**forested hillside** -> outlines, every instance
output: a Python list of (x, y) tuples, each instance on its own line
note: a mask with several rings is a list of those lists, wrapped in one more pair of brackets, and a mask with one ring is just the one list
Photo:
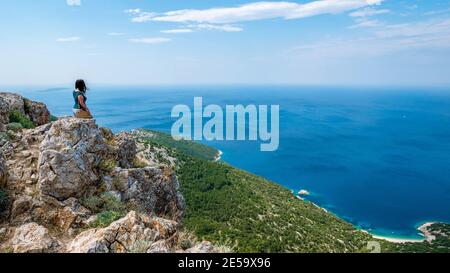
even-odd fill
[[(152, 131), (141, 131), (137, 140), (145, 145), (157, 147), (178, 160), (177, 171), (181, 185), (181, 189), (187, 205), (184, 223), (185, 228), (203, 239), (232, 248), (235, 252), (369, 252), (373, 249), (368, 247), (368, 242), (375, 241), (381, 243), (381, 250), (385, 252), (448, 252), (448, 232), (441, 235), (432, 243), (396, 244), (375, 239), (369, 234), (359, 230), (350, 224), (310, 202), (297, 199), (291, 191), (273, 182), (233, 167), (225, 163), (212, 161), (216, 156), (217, 150), (197, 143), (185, 141), (177, 142), (167, 135)], [(439, 230), (448, 229), (448, 225), (441, 225)]]

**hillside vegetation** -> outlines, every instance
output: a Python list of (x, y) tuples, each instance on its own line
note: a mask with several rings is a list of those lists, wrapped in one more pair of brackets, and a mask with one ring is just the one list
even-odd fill
[(181, 185), (181, 190), (186, 201), (187, 205), (184, 223), (185, 227), (196, 234), (200, 238), (230, 247), (237, 252), (357, 252), (366, 251), (367, 242), (371, 240), (371, 236), (363, 232), (357, 230), (351, 225), (309, 202), (299, 200), (287, 189), (279, 185), (259, 177), (232, 167), (227, 164), (205, 160), (205, 156), (199, 157), (194, 156), (202, 152), (196, 149), (203, 145), (184, 142), (176, 142), (167, 136), (159, 139), (163, 134), (155, 134), (151, 131), (154, 137), (137, 140), (148, 145), (171, 148), (169, 154), (179, 160), (177, 172)]
[[(164, 134), (146, 130), (151, 133), (152, 137), (140, 138), (140, 143), (166, 149), (169, 154), (178, 160), (177, 171), (184, 197), (187, 205), (184, 223), (186, 229), (195, 233), (198, 237), (221, 245), (225, 245), (237, 252), (369, 252), (368, 243), (373, 241), (380, 242), (382, 252), (449, 252), (449, 225), (442, 224), (431, 227), (441, 231), (434, 242), (397, 244), (375, 239), (370, 235), (357, 229), (350, 224), (308, 201), (298, 200), (291, 191), (275, 183), (223, 163), (210, 161), (217, 156), (218, 150), (199, 144), (185, 141), (179, 142)], [(200, 156), (205, 150), (209, 152)]]

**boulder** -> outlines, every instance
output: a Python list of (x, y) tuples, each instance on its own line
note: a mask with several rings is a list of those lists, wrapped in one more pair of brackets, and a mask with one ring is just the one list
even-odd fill
[(45, 104), (38, 102), (33, 101), (26, 99), (24, 99), (24, 108), (25, 114), (29, 116), (31, 120), (36, 126), (40, 126), (46, 124), (50, 121), (50, 113)]
[(164, 215), (170, 217), (175, 220), (181, 220), (183, 215), (184, 206), (184, 202), (183, 198), (179, 192), (179, 183), (173, 173), (163, 168), (155, 167), (145, 167), (147, 168), (129, 169), (116, 169), (115, 174), (115, 190), (121, 192), (123, 201), (137, 208), (145, 210), (148, 214), (155, 213), (158, 215)]
[(26, 221), (31, 217), (29, 213), (28, 212), (32, 209), (33, 203), (33, 198), (27, 195), (18, 195), (20, 196), (16, 196), (14, 201), (12, 205), (11, 214), (11, 219), (13, 219), (15, 223), (22, 223)]
[(103, 127), (100, 128), (100, 129), (103, 136), (107, 141), (112, 142), (114, 139), (114, 134), (111, 129)]
[(12, 110), (15, 110), (23, 114), (27, 115), (36, 126), (40, 126), (48, 123), (50, 119), (50, 113), (45, 104), (26, 99), (21, 96), (17, 94), (11, 93), (0, 93), (0, 125), (0, 133), (5, 125), (9, 123), (9, 115)]
[(208, 242), (205, 241), (185, 251), (188, 253), (214, 253), (216, 252), (214, 247), (212, 243)]
[(17, 94), (11, 93), (2, 92), (1, 94), (0, 92), (0, 98), (2, 98), (8, 105), (8, 112), (15, 110), (23, 114), (25, 114), (25, 110), (23, 97)]
[(40, 194), (50, 196), (60, 200), (65, 200), (73, 197), (80, 198), (90, 186), (95, 186), (99, 180), (99, 165), (105, 158), (110, 148), (106, 144), (101, 132), (94, 120), (79, 119), (73, 118), (65, 118), (54, 122), (40, 146), (40, 151), (38, 167), (39, 171), (39, 177), (38, 181)]
[(5, 125), (9, 123), (9, 105), (1, 96), (0, 98), (0, 132), (5, 132), (6, 128)]
[(171, 253), (170, 247), (168, 246), (166, 241), (165, 240), (161, 240), (159, 241), (154, 243), (150, 245), (151, 246), (147, 249), (147, 253), (151, 253), (153, 254), (160, 253), (158, 254), (167, 253)]
[[(109, 227), (101, 229), (91, 229), (80, 234), (67, 246), (67, 252), (72, 253), (126, 253), (131, 251), (138, 244), (144, 245), (149, 247), (153, 242), (168, 239), (175, 234), (178, 223), (171, 221), (164, 221), (164, 224), (158, 223), (163, 219), (155, 218), (151, 218), (145, 215), (141, 215), (133, 211), (125, 217), (111, 224)], [(147, 249), (141, 249), (142, 252), (147, 251)]]
[(23, 131), (17, 134), (12, 141), (13, 147), (12, 151), (10, 151), (8, 159), (9, 175), (8, 187), (17, 194), (21, 194), (36, 195), (36, 187), (38, 180), (38, 171), (39, 147), (41, 142), (45, 137), (51, 126), (51, 124), (47, 124), (33, 129)]
[(15, 253), (41, 253), (52, 252), (59, 244), (50, 236), (48, 231), (46, 228), (35, 223), (31, 223), (21, 226), (15, 230), (14, 235), (12, 239), (12, 247)]
[(122, 132), (116, 136), (117, 156), (117, 160), (121, 168), (133, 168), (134, 162), (137, 152), (137, 146), (134, 140), (132, 135), (130, 133)]
[(74, 198), (71, 198), (66, 201), (63, 204), (57, 211), (53, 219), (53, 225), (57, 226), (64, 232), (68, 231), (73, 228), (80, 228), (85, 226), (87, 221), (91, 217), (91, 212), (80, 204), (78, 200)]

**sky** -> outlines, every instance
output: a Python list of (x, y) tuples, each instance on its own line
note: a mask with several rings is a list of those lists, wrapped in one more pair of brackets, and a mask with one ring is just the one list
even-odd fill
[(72, 82), (78, 78), (85, 78), (89, 83), (130, 85), (179, 84), (289, 84), (312, 85), (419, 86), (450, 86), (450, 0), (296, 0), (274, 1), (228, 0), (120, 0), (0, 0), (0, 85), (27, 84), (52, 85)]

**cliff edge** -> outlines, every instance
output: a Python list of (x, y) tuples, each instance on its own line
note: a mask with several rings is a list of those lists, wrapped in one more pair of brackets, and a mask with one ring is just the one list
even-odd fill
[(0, 251), (20, 253), (66, 252), (73, 253), (124, 253), (128, 252), (151, 253), (184, 252), (216, 252), (215, 248), (208, 242), (197, 244), (191, 236), (186, 236), (181, 229), (184, 211), (184, 200), (179, 191), (179, 183), (170, 165), (152, 164), (142, 159), (150, 155), (139, 155), (136, 144), (131, 135), (127, 133), (113, 134), (108, 128), (100, 128), (95, 121), (72, 118), (53, 119), (45, 104), (32, 101), (13, 93), (0, 93)]

